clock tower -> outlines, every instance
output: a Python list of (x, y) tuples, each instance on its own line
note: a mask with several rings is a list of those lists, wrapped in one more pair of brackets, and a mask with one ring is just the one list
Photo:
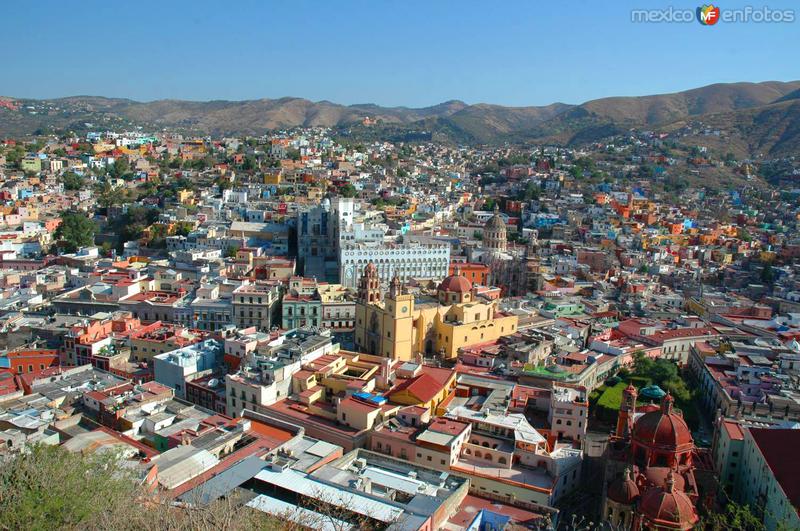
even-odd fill
[(383, 351), (391, 353), (390, 357), (406, 361), (411, 360), (413, 356), (413, 324), (414, 296), (403, 292), (403, 287), (399, 278), (396, 274), (390, 283), (389, 292), (385, 300)]

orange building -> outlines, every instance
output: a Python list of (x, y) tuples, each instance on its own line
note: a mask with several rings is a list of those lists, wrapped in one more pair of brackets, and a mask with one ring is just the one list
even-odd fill
[(489, 267), (485, 264), (465, 262), (451, 262), (449, 266), (449, 271), (448, 275), (453, 276), (459, 269), (459, 274), (469, 280), (474, 284), (484, 285), (484, 286), (488, 285), (489, 277)]
[(34, 348), (32, 349), (20, 349), (8, 352), (4, 356), (0, 356), (0, 372), (10, 372), (16, 374), (28, 374), (44, 370), (50, 367), (55, 367), (60, 365), (60, 361), (58, 351), (54, 349), (44, 349)]

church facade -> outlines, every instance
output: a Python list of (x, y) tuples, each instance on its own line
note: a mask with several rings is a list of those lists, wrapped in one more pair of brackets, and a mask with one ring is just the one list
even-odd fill
[(602, 517), (617, 528), (627, 530), (692, 530), (699, 521), (698, 508), (702, 505), (710, 505), (712, 496), (705, 481), (710, 465), (695, 446), (691, 433), (681, 414), (673, 409), (673, 399), (668, 393), (659, 405), (637, 406), (638, 391), (632, 385), (624, 390), (616, 429), (609, 439), (607, 450)]
[(382, 293), (380, 279), (375, 264), (368, 263), (359, 281), (354, 338), (356, 350), (403, 361), (416, 360), (420, 356), (438, 355), (445, 359), (456, 359), (460, 348), (493, 341), (516, 332), (518, 319), (515, 315), (505, 314), (498, 309), (496, 300), (491, 300), (478, 296), (470, 281), (463, 277), (458, 269), (439, 285), (434, 297), (419, 297), (406, 293), (398, 277), (392, 279), (387, 293)]

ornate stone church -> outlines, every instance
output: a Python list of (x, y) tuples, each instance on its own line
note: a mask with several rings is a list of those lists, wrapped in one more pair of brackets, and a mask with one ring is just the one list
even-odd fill
[(697, 509), (701, 504), (710, 503), (714, 493), (709, 493), (706, 479), (714, 475), (703, 472), (710, 467), (706, 456), (696, 448), (689, 428), (680, 413), (673, 408), (674, 400), (668, 393), (660, 405), (652, 404), (637, 407), (637, 389), (630, 384), (624, 391), (616, 428), (607, 446), (603, 507), (603, 518), (621, 529), (640, 530), (692, 530), (699, 519)]
[(356, 349), (363, 352), (406, 361), (415, 359), (423, 355), (428, 357), (438, 355), (446, 359), (454, 359), (462, 347), (494, 341), (503, 336), (516, 333), (518, 317), (499, 311), (498, 301), (480, 295), (473, 285), (457, 270), (440, 284), (435, 293), (424, 295), (408, 295), (397, 275), (391, 280), (387, 294), (382, 292), (379, 278), (375, 265), (371, 262), (365, 266), (364, 272), (360, 280), (356, 305), (355, 340)]

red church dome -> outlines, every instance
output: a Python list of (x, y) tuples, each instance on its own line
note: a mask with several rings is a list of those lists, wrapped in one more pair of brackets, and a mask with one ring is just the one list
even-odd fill
[(640, 493), (630, 469), (626, 469), (624, 476), (616, 480), (609, 485), (607, 494), (608, 498), (618, 503), (626, 505), (632, 505), (640, 495)]
[(649, 490), (644, 494), (639, 510), (643, 517), (654, 527), (661, 529), (687, 530), (692, 529), (698, 520), (695, 509), (689, 497), (683, 492), (674, 488), (673, 480), (671, 473), (665, 489), (654, 488)]
[(643, 474), (646, 485), (663, 489), (666, 487), (668, 479), (672, 479), (674, 482), (674, 488), (678, 490), (685, 491), (685, 480), (681, 474), (672, 474), (672, 469), (665, 467), (650, 466), (644, 469)]
[(437, 290), (441, 291), (459, 293), (466, 293), (472, 291), (472, 283), (464, 277), (458, 274), (454, 274), (445, 278), (439, 286)]
[(693, 439), (690, 431), (682, 416), (672, 410), (673, 398), (669, 394), (664, 397), (661, 409), (644, 414), (635, 423), (633, 431), (633, 440), (649, 447), (656, 447), (674, 449), (681, 449), (693, 447)]

